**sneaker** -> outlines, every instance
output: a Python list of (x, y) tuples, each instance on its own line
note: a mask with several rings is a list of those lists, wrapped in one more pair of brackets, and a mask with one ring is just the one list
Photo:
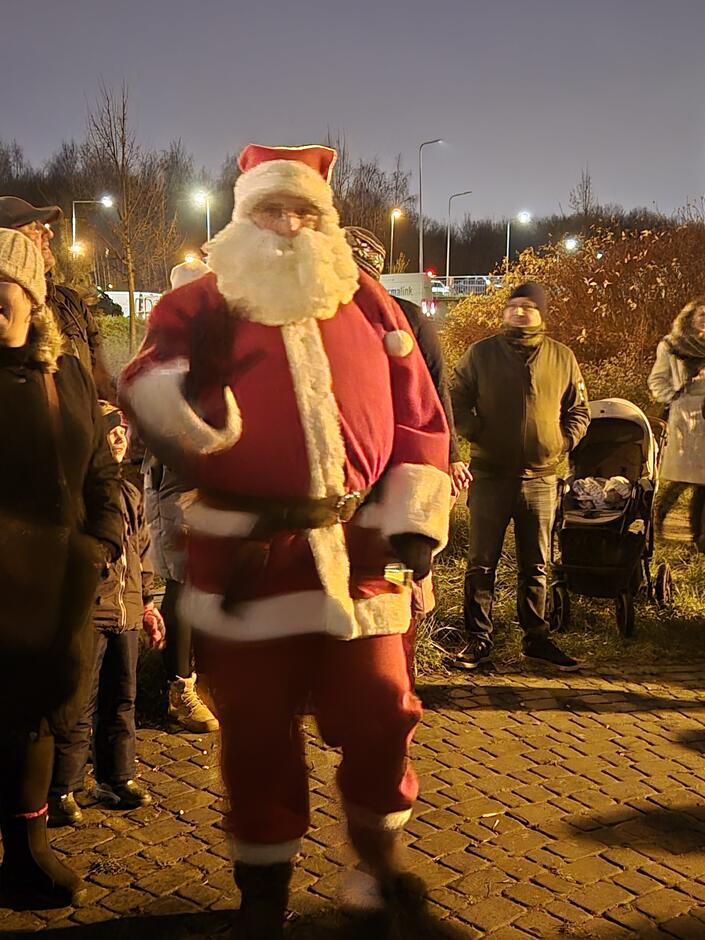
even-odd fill
[(548, 637), (541, 637), (534, 639), (524, 640), (523, 651), (524, 658), (546, 664), (547, 663), (552, 665), (562, 672), (575, 672), (581, 667), (578, 661), (567, 655)]
[(217, 731), (219, 727), (218, 720), (200, 698), (196, 689), (196, 681), (197, 677), (194, 672), (189, 678), (178, 677), (173, 681), (169, 683), (169, 692), (168, 715), (169, 720), (180, 728), (195, 733), (204, 733)]
[(359, 865), (350, 869), (345, 869), (341, 878), (338, 891), (338, 899), (340, 906), (349, 911), (365, 911), (370, 912), (383, 910), (385, 906), (381, 885), (377, 878)]
[(47, 825), (51, 828), (73, 825), (74, 826), (79, 825), (83, 820), (83, 815), (81, 810), (74, 798), (73, 792), (69, 792), (64, 794), (50, 794), (48, 801), (48, 818)]
[(473, 639), (455, 656), (455, 664), (458, 668), (470, 671), (477, 669), (480, 665), (491, 661), (492, 645), (490, 642), (483, 640), (477, 640)]
[(132, 779), (123, 783), (115, 784), (96, 783), (91, 794), (98, 802), (108, 804), (109, 808), (116, 809), (134, 809), (152, 804), (152, 798), (145, 788)]

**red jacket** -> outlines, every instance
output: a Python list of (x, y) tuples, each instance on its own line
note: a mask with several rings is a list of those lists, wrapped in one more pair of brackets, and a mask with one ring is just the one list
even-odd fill
[[(448, 430), (441, 406), (419, 352), (395, 303), (375, 281), (362, 273), (357, 295), (332, 318), (274, 327), (247, 320), (229, 311), (211, 273), (165, 295), (152, 313), (142, 350), (122, 374), (121, 399), (151, 449), (201, 490), (280, 500), (316, 499), (376, 487), (375, 501), (365, 506), (350, 523), (322, 529), (278, 532), (266, 547), (266, 557), (252, 578), (252, 530), (257, 514), (212, 508), (202, 501), (190, 506), (188, 582), (182, 606), (197, 628), (238, 639), (254, 639), (310, 632), (329, 632), (342, 638), (404, 631), (408, 625), (408, 591), (384, 580), (384, 566), (391, 560), (387, 536), (414, 531), (445, 543), (449, 501)], [(238, 604), (224, 609), (223, 598), (238, 581)], [(235, 400), (227, 409), (223, 389), (230, 389)]]

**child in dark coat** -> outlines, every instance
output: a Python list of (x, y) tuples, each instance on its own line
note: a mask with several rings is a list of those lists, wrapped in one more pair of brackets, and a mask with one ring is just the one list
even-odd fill
[[(164, 643), (164, 624), (152, 598), (153, 572), (149, 557), (149, 536), (144, 518), (141, 492), (123, 477), (121, 481), (121, 502), (123, 517), (123, 542), (121, 557), (107, 568), (99, 584), (94, 609), (95, 645), (90, 693), (82, 716), (69, 734), (56, 740), (55, 762), (49, 800), (49, 826), (74, 825), (82, 821), (82, 813), (74, 798), (74, 791), (81, 789), (92, 736), (95, 780), (93, 795), (99, 802), (116, 809), (131, 809), (151, 803), (150, 794), (134, 779), (136, 738), (135, 721), (135, 701), (140, 628), (144, 628), (150, 648), (161, 648)], [(115, 406), (101, 401), (110, 449), (116, 461), (121, 464), (127, 449), (127, 437), (122, 414)]]

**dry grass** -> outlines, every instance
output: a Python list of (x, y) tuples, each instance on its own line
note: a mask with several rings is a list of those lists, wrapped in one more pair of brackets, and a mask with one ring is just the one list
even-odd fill
[[(630, 639), (622, 638), (617, 629), (612, 601), (571, 597), (572, 625), (558, 640), (568, 653), (583, 661), (630, 660), (644, 664), (679, 660), (705, 654), (705, 555), (694, 554), (685, 538), (683, 524), (666, 531), (678, 537), (679, 541), (669, 540), (657, 544), (653, 565), (654, 574), (660, 561), (668, 561), (673, 571), (675, 591), (674, 603), (670, 609), (660, 610), (643, 597), (637, 599), (635, 636)], [(458, 506), (454, 513), (451, 542), (434, 567), (437, 608), (420, 627), (417, 650), (417, 668), (420, 675), (437, 672), (449, 665), (449, 654), (462, 644), (462, 594), (467, 538), (467, 514), (464, 506)], [(497, 577), (495, 612), (495, 660), (507, 666), (521, 659), (521, 634), (515, 611), (515, 573), (513, 540), (509, 532)], [(681, 521), (677, 511), (674, 519)]]

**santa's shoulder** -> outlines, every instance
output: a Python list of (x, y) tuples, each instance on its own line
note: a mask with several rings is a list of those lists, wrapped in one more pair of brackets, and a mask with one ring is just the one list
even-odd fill
[(169, 318), (176, 317), (183, 320), (191, 320), (227, 307), (226, 302), (218, 288), (215, 274), (210, 271), (194, 279), (189, 282), (168, 291), (161, 297), (150, 316), (151, 322), (158, 321), (165, 317)]

